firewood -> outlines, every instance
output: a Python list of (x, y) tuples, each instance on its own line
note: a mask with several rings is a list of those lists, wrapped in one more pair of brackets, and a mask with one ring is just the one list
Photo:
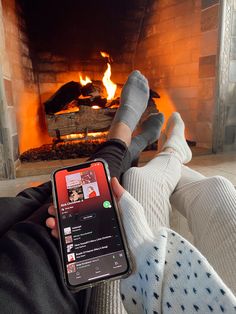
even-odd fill
[(65, 84), (58, 89), (56, 93), (53, 94), (44, 104), (46, 114), (53, 114), (64, 109), (67, 104), (76, 99), (81, 95), (81, 88), (82, 88), (81, 84), (77, 82), (72, 81)]
[(116, 111), (116, 109), (107, 108), (103, 109), (94, 109), (90, 107), (86, 106), (80, 106), (80, 110), (77, 112), (71, 112), (62, 114), (54, 115), (46, 115), (46, 119), (48, 130), (49, 136), (53, 137), (57, 137), (57, 130), (59, 130), (61, 136), (71, 134), (75, 134), (83, 132), (87, 129), (91, 132), (99, 132), (108, 130), (111, 124)]
[(96, 86), (92, 83), (90, 83), (86, 84), (86, 85), (82, 87), (81, 92), (83, 96), (89, 96), (96, 97), (100, 96), (101, 90), (101, 89)]
[(160, 98), (160, 95), (156, 92), (151, 89), (150, 90), (150, 98)]

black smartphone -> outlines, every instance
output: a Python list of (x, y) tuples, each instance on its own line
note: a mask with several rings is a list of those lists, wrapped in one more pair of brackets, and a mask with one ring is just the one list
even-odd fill
[(57, 211), (58, 228), (64, 274), (66, 285), (73, 290), (79, 290), (96, 284), (100, 282), (123, 277), (128, 275), (130, 271), (130, 266), (126, 241), (116, 204), (110, 185), (110, 177), (107, 163), (104, 160), (98, 159), (74, 166), (58, 169), (52, 175), (54, 205)]

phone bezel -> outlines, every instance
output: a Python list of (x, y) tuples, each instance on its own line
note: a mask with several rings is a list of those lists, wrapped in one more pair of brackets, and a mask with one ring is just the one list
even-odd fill
[[(59, 238), (60, 250), (60, 254), (63, 267), (63, 274), (65, 283), (68, 288), (73, 291), (77, 291), (98, 285), (98, 284), (127, 277), (131, 272), (131, 260), (128, 247), (127, 239), (122, 222), (116, 201), (110, 185), (110, 176), (109, 169), (108, 165), (106, 161), (100, 158), (92, 160), (72, 166), (60, 168), (52, 172), (51, 177), (53, 197), (54, 206), (56, 210), (56, 214)], [(56, 186), (55, 176), (57, 172), (67, 170), (71, 171), (78, 170), (89, 167), (93, 163), (102, 162), (105, 173), (114, 208), (117, 219), (121, 236), (121, 239), (123, 243), (124, 251), (127, 263), (127, 269), (123, 272), (101, 279), (98, 279), (91, 282), (77, 285), (71, 285), (68, 280), (64, 256), (62, 238), (61, 220), (59, 208), (57, 195)]]

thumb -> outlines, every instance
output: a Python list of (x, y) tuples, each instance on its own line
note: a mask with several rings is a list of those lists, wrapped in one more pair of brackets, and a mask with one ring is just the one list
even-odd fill
[(141, 204), (136, 200), (126, 191), (122, 195), (118, 204), (119, 206), (121, 215), (129, 246), (134, 256), (136, 249), (146, 241), (153, 239), (153, 234), (147, 222), (145, 215), (144, 210)]
[(115, 177), (114, 176), (111, 180), (111, 184), (112, 190), (116, 198), (117, 202), (119, 202), (121, 197), (122, 197), (123, 193), (124, 195), (125, 190), (120, 184), (118, 181), (119, 180)]

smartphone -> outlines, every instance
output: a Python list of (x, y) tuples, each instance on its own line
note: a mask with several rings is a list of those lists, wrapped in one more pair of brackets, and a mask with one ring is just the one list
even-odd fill
[(54, 205), (56, 209), (57, 214), (59, 237), (65, 282), (69, 289), (77, 291), (94, 285), (100, 282), (120, 278), (129, 274), (130, 270), (129, 256), (124, 232), (117, 207), (110, 185), (110, 177), (107, 163), (101, 159), (97, 159), (79, 165), (58, 169), (52, 175)]

